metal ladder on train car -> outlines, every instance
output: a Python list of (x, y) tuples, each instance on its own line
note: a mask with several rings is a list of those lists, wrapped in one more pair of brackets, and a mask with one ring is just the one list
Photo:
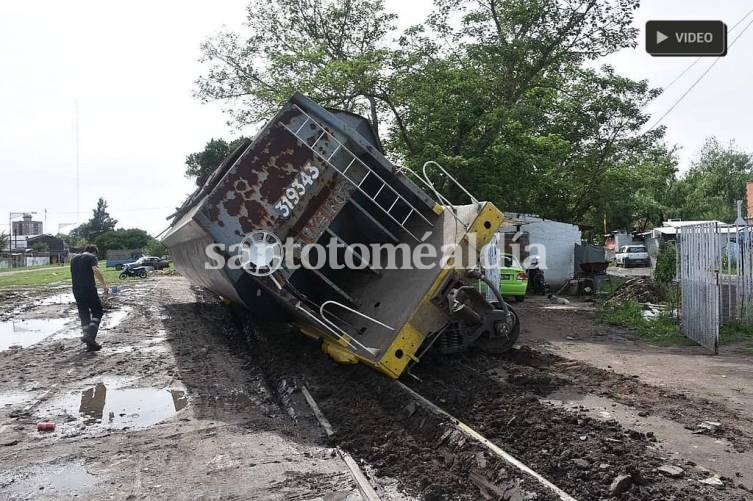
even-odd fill
[[(331, 133), (302, 109), (296, 105), (294, 106), (306, 119), (294, 130), (285, 123), (279, 122), (283, 126), (312, 151), (315, 155), (341, 175), (360, 192), (370, 200), (404, 231), (417, 241), (422, 241), (419, 237), (407, 228), (407, 224), (412, 217), (417, 216), (429, 227), (433, 227), (432, 223), (415, 207), (401, 195), (378, 174), (361, 160)], [(313, 124), (314, 135), (318, 135), (312, 144), (308, 141), (314, 136), (305, 136), (301, 134), (307, 124)], [(335, 146), (329, 154), (317, 149), (317, 145), (323, 140), (331, 146)], [(344, 167), (336, 165), (332, 160), (338, 153), (343, 160)], [(364, 184), (367, 179), (371, 179), (369, 192)]]

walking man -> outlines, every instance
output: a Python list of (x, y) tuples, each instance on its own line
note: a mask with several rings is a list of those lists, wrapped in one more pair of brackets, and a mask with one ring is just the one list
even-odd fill
[(103, 313), (102, 305), (96, 289), (95, 276), (103, 288), (103, 295), (107, 296), (108, 292), (107, 285), (98, 265), (98, 261), (96, 256), (98, 249), (94, 244), (87, 244), (83, 253), (75, 256), (70, 261), (73, 292), (82, 326), (83, 334), (81, 341), (87, 345), (87, 351), (99, 351), (102, 347), (95, 340)]

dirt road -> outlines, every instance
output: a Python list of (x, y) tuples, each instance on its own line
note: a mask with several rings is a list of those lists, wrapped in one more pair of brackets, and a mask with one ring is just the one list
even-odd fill
[[(232, 315), (216, 298), (193, 289), (179, 276), (165, 276), (132, 283), (111, 299), (101, 337), (104, 347), (98, 354), (82, 351), (70, 298), (65, 289), (26, 290), (0, 303), (0, 344), (0, 391), (0, 497), (14, 499), (48, 498), (183, 499), (208, 498), (267, 499), (359, 499), (353, 478), (335, 448), (339, 447), (353, 455), (382, 499), (553, 499), (551, 493), (476, 443), (459, 434), (452, 423), (423, 409), (393, 382), (362, 366), (338, 366), (322, 354), (317, 344), (278, 324), (252, 329), (241, 313)], [(524, 345), (503, 356), (477, 352), (451, 358), (428, 356), (404, 382), (477, 430), (578, 499), (751, 499), (749, 469), (753, 429), (743, 393), (738, 402), (684, 377), (660, 379), (659, 354), (635, 345), (657, 359), (642, 367), (638, 358), (622, 357), (604, 341), (614, 337), (635, 343), (628, 333), (594, 325), (589, 311), (571, 311), (535, 301), (520, 306)], [(334, 436), (326, 438), (300, 391), (306, 385), (335, 429)], [(57, 424), (55, 432), (36, 432), (36, 422), (49, 419)], [(701, 421), (721, 421), (710, 429), (696, 427)], [(733, 384), (746, 383), (743, 365)]]
[[(215, 302), (201, 303), (183, 279), (164, 278), (135, 283), (111, 299), (100, 336), (104, 347), (100, 353), (86, 353), (81, 346), (70, 299), (64, 292), (35, 301), (34, 308), (15, 308), (24, 312), (15, 316), (16, 338), (24, 338), (23, 327), (36, 320), (55, 318), (57, 323), (43, 327), (56, 331), (43, 341), (21, 349), (7, 349), (0, 353), (0, 490), (2, 499), (78, 498), (153, 499), (239, 498), (246, 499), (307, 499), (319, 497), (359, 499), (347, 468), (323, 442), (316, 429), (299, 427), (276, 403), (258, 371), (243, 350), (225, 342), (226, 312)], [(54, 420), (57, 429), (50, 433), (36, 432), (37, 421)]]

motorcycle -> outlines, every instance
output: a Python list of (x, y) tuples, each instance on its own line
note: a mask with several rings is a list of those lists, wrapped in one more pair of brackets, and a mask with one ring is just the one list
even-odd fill
[(125, 266), (119, 276), (120, 279), (124, 279), (129, 277), (133, 277), (146, 278), (147, 276), (147, 270), (144, 266), (131, 267)]
[(544, 278), (544, 272), (539, 267), (538, 259), (532, 259), (530, 267), (525, 271), (528, 276), (528, 282), (527, 291), (537, 294), (545, 295), (549, 293), (549, 286)]

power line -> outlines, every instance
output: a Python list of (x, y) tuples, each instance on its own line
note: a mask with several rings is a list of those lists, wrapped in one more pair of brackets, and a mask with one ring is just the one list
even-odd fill
[[(670, 107), (649, 129), (644, 132), (644, 134), (649, 132), (655, 129), (669, 113), (671, 113), (676, 107), (697, 85), (722, 58), (718, 57), (713, 62), (693, 83)], [(753, 23), (752, 19), (728, 46), (729, 50)]]
[[(704, 58), (702, 57), (698, 57), (670, 82), (665, 86), (663, 87), (662, 91), (665, 92), (699, 62)], [(751, 9), (730, 28), (729, 32), (733, 31), (736, 27), (742, 23), (752, 12), (753, 14), (753, 9)]]

